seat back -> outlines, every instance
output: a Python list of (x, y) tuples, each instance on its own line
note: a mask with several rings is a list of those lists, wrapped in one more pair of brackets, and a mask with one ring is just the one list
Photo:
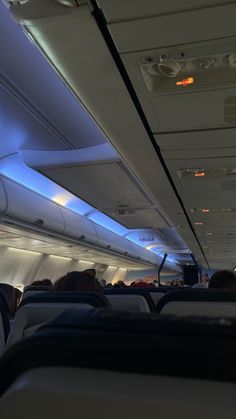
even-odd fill
[(15, 315), (16, 307), (16, 294), (15, 289), (12, 285), (4, 283), (0, 283), (0, 291), (2, 294), (6, 302), (6, 309), (9, 316), (12, 317)]
[(148, 290), (148, 291), (156, 307), (157, 304), (160, 300), (168, 291), (164, 288), (151, 288), (149, 289)]
[(7, 311), (7, 307), (4, 295), (3, 295), (0, 290), (0, 355), (4, 352), (6, 344), (6, 342), (9, 332), (10, 328), (9, 323), (9, 319)]
[(114, 289), (105, 289), (104, 294), (109, 301), (113, 309), (121, 311), (124, 311), (136, 313), (140, 312), (143, 313), (149, 313), (155, 311), (155, 306), (153, 301), (149, 293), (146, 289), (130, 288), (116, 288)]
[(37, 419), (47, 419), (79, 416), (91, 419), (96, 415), (105, 419), (109, 419), (111, 410), (115, 419), (129, 416), (130, 411), (136, 418), (141, 419), (147, 414), (152, 419), (156, 418), (157, 411), (161, 418), (173, 417), (182, 419), (184, 409), (190, 419), (196, 419), (200, 416), (221, 419), (223, 415), (230, 419), (235, 418), (236, 401), (234, 395), (236, 388), (236, 366), (234, 361), (236, 348), (236, 320), (224, 322), (219, 319), (183, 319), (152, 315), (135, 315), (99, 310), (89, 310), (88, 315), (78, 310), (73, 310), (46, 325), (33, 335), (18, 343), (5, 353), (0, 364), (0, 375), (7, 378), (0, 382), (0, 419), (11, 419), (20, 411), (24, 411), (24, 419), (34, 419), (35, 406), (37, 406)]
[(7, 340), (7, 349), (16, 342), (24, 337), (33, 333), (43, 324), (53, 319), (63, 312), (73, 307), (79, 307), (85, 310), (92, 307), (109, 307), (108, 301), (101, 295), (94, 293), (87, 293), (65, 292), (58, 293), (54, 292), (49, 292), (45, 293), (37, 293), (24, 299), (20, 304), (11, 328), (11, 330)]
[(204, 289), (190, 289), (192, 290), (173, 291), (168, 293), (161, 299), (157, 305), (157, 312), (164, 314), (172, 314), (182, 316), (197, 316), (220, 317), (218, 316), (227, 317), (236, 317), (236, 292)]
[(40, 293), (44, 293), (51, 290), (51, 287), (49, 286), (29, 286), (25, 288), (21, 299), (22, 300), (35, 294)]

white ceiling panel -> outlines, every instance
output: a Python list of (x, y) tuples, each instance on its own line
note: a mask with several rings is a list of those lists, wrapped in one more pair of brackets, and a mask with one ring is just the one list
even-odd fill
[[(42, 55), (36, 45), (32, 44), (20, 27), (12, 18), (7, 8), (0, 1), (0, 53), (2, 58), (0, 64), (0, 85), (2, 74), (32, 106), (37, 114), (44, 118), (45, 124), (54, 127), (65, 141), (64, 148), (66, 144), (72, 147), (79, 148), (104, 143), (106, 140), (103, 134), (79, 102), (69, 90), (64, 81), (59, 78), (46, 59)], [(54, 138), (54, 149), (60, 148), (60, 140)], [(39, 130), (35, 128), (35, 134), (39, 139), (40, 134)], [(35, 141), (34, 136), (29, 133), (28, 137), (32, 139), (32, 143)], [(27, 144), (26, 148), (33, 148), (33, 146)], [(51, 149), (49, 140), (47, 149)], [(46, 142), (46, 134), (40, 136), (44, 137)]]
[(158, 2), (155, 0), (118, 0), (99, 0), (99, 4), (102, 9), (106, 19), (110, 23), (116, 21), (131, 20), (135, 19), (166, 14), (178, 12), (186, 10), (199, 9), (199, 8), (225, 4), (230, 3), (230, 0), (180, 0), (177, 2), (173, 2), (173, 0), (158, 0)]
[[(185, 160), (171, 161), (171, 165), (170, 167), (177, 186), (187, 208), (228, 208), (235, 207), (235, 201), (234, 196), (236, 189), (236, 173), (222, 173), (221, 171), (225, 169), (234, 170), (236, 164), (236, 160), (232, 158), (222, 159), (213, 159)], [(199, 169), (206, 175), (202, 177), (196, 177), (193, 171)], [(184, 173), (190, 169), (190, 173)]]
[(231, 156), (235, 155), (236, 135), (236, 128), (230, 128), (226, 129), (216, 129), (205, 131), (206, 130), (175, 133), (156, 134), (155, 137), (157, 143), (160, 147), (164, 156), (168, 159), (173, 159), (190, 158), (194, 156), (194, 158), (215, 157)]
[(111, 211), (107, 210), (105, 212), (117, 221), (123, 225), (131, 229), (135, 229), (154, 228), (154, 229), (167, 227), (167, 223), (159, 213), (156, 209), (141, 209), (133, 212), (129, 215), (124, 214), (120, 215), (116, 213), (115, 214)]
[(69, 167), (61, 167), (45, 169), (40, 169), (43, 173), (73, 193), (91, 204), (97, 208), (103, 209), (110, 208), (137, 208), (150, 207), (150, 202), (138, 188), (130, 177), (119, 163), (108, 163), (104, 164), (94, 164)]
[[(159, 16), (141, 19), (137, 19), (110, 24), (109, 28), (118, 50), (121, 53), (146, 50), (174, 45), (184, 44), (187, 42), (191, 43), (223, 38), (230, 37), (235, 35), (235, 21), (234, 17), (236, 12), (236, 3), (224, 5), (221, 4), (215, 7), (204, 8), (192, 11), (190, 10), (178, 13), (170, 13)], [(215, 24), (208, 24), (213, 21)]]
[(61, 167), (45, 169), (41, 169), (42, 173), (72, 192), (96, 208), (101, 210), (122, 224), (129, 228), (162, 228), (168, 226), (166, 221), (154, 207), (151, 201), (128, 174), (120, 163), (107, 163), (105, 164), (94, 164), (69, 167)]
[(225, 98), (231, 94), (236, 94), (236, 89), (227, 90), (195, 93), (180, 94), (156, 97), (152, 99), (152, 104), (156, 112), (160, 128), (159, 129), (160, 131), (172, 131), (209, 128), (224, 126), (224, 113), (223, 111)]

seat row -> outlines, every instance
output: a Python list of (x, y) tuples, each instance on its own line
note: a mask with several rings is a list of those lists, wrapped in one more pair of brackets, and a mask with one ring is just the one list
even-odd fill
[(37, 293), (23, 299), (19, 306), (9, 334), (9, 322), (4, 305), (4, 299), (0, 300), (0, 328), (1, 344), (0, 348), (1, 354), (4, 350), (7, 337), (7, 349), (15, 343), (15, 342), (32, 333), (41, 325), (47, 322), (66, 310), (73, 307), (80, 307), (85, 308), (98, 307), (111, 308), (114, 310), (137, 313), (140, 312), (148, 313), (157, 312), (163, 314), (172, 314), (182, 316), (190, 316), (192, 315), (214, 317), (236, 317), (236, 293), (227, 291), (223, 292), (214, 290), (182, 290), (169, 292), (162, 296), (156, 306), (148, 292), (142, 289), (116, 289), (105, 291), (105, 295), (93, 293), (60, 292), (60, 293), (51, 292)]
[(148, 414), (149, 419), (174, 417), (180, 419), (186, 413), (190, 419), (202, 417), (221, 419), (223, 415), (229, 419), (235, 418), (236, 400), (234, 396), (236, 388), (236, 366), (235, 362), (236, 340), (236, 319), (210, 319), (198, 317), (175, 317), (156, 314), (144, 314), (120, 313), (105, 309), (89, 308), (83, 309), (71, 309), (40, 328), (35, 334), (20, 341), (4, 354), (0, 363), (0, 419), (11, 419), (23, 411), (24, 419), (44, 419), (72, 417), (85, 417), (89, 419), (100, 417), (107, 419), (129, 418), (131, 414), (137, 419), (142, 419)]

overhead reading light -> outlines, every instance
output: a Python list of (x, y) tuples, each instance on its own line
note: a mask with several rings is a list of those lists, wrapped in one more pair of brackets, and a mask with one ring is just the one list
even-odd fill
[(189, 77), (184, 79), (180, 81), (178, 81), (176, 82), (176, 86), (186, 86), (194, 83), (194, 79), (193, 77)]
[(174, 78), (179, 74), (182, 69), (182, 67), (180, 63), (174, 60), (167, 60), (169, 59), (165, 56), (161, 56), (160, 59), (160, 61), (158, 65), (159, 72), (164, 76), (170, 78)]

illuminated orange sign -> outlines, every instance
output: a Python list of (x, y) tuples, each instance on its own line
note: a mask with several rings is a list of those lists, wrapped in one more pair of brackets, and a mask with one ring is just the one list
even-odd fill
[(176, 82), (176, 86), (186, 86), (194, 83), (194, 81), (193, 77), (189, 77), (184, 79), (180, 81), (178, 81)]
[(197, 177), (201, 177), (205, 176), (205, 172), (198, 172), (193, 174), (195, 175), (193, 176)]

